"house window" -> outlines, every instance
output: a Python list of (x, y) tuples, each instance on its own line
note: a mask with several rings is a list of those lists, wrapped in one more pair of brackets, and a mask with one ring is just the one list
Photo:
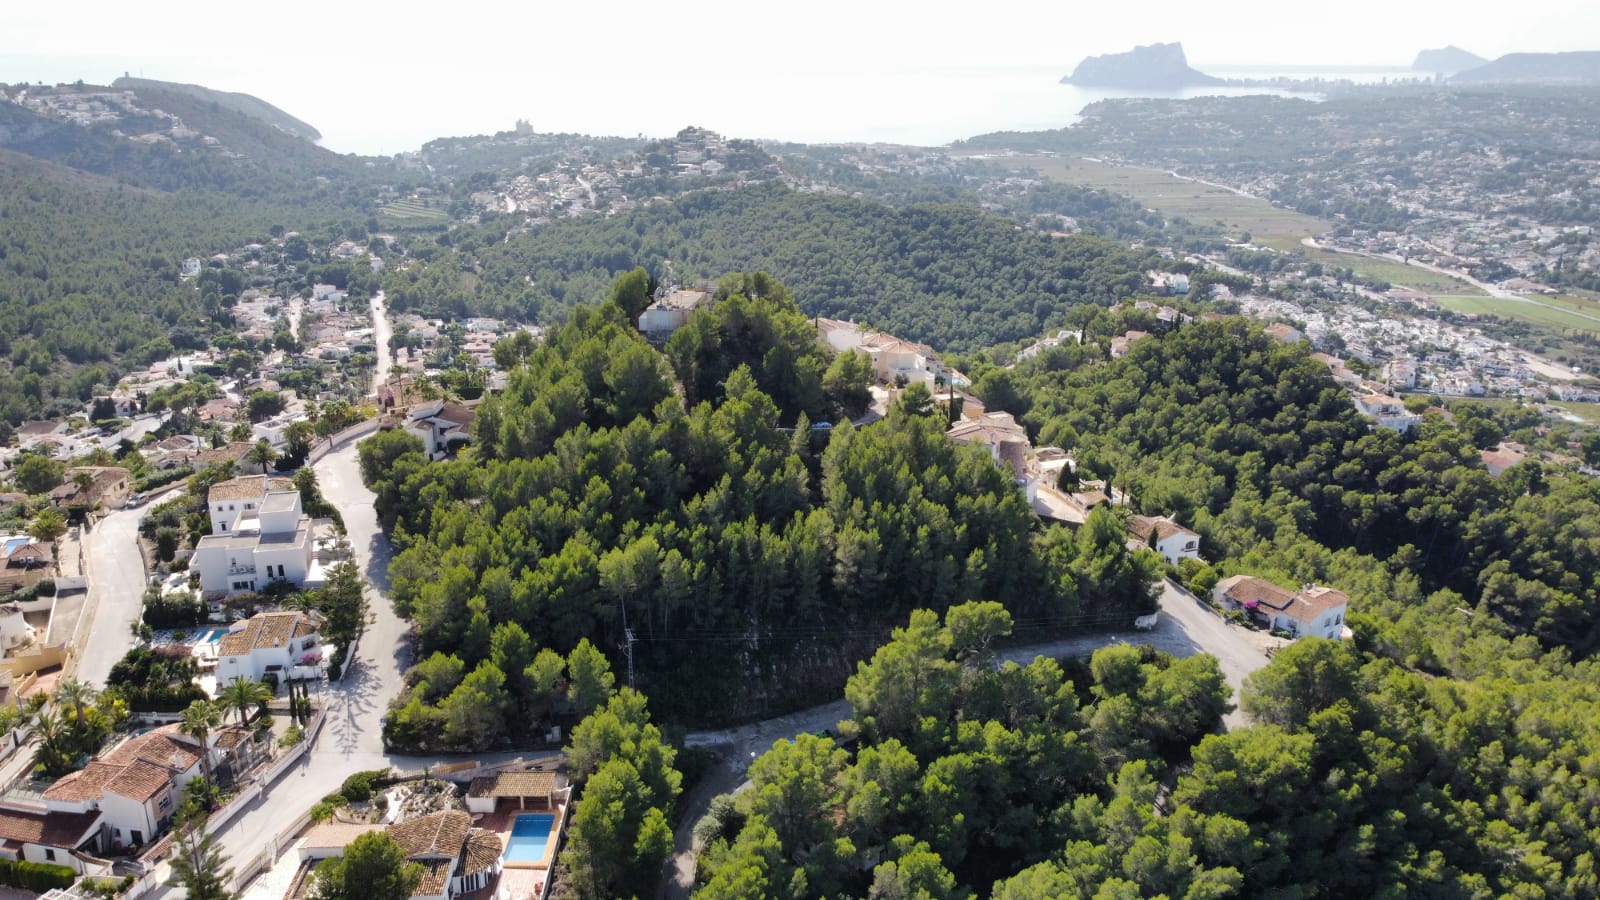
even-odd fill
[(221, 531), (226, 532), (228, 529), (228, 523), (224, 522), (220, 522), (220, 527)]
[(164, 811), (168, 809), (172, 806), (172, 797), (170, 793), (161, 798), (158, 805), (160, 809)]
[(44, 848), (44, 853), (46, 860), (53, 861), (57, 858), (54, 849), (50, 848)]

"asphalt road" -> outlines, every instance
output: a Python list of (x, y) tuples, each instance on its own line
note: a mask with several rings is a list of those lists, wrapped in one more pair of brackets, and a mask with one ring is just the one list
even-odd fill
[[(1149, 645), (1180, 658), (1207, 652), (1217, 657), (1220, 669), (1234, 693), (1235, 703), (1244, 678), (1267, 663), (1267, 657), (1237, 628), (1229, 625), (1202, 603), (1166, 581), (1160, 598), (1161, 618), (1156, 627), (1147, 633), (1135, 630), (1105, 632), (1007, 648), (999, 654), (1002, 660), (1025, 664), (1037, 657), (1090, 656), (1096, 649), (1121, 643)], [(686, 736), (686, 745), (718, 749), (727, 766), (710, 776), (691, 795), (675, 834), (675, 845), (661, 897), (686, 898), (693, 885), (696, 858), (693, 843), (693, 827), (715, 795), (742, 788), (748, 763), (777, 742), (826, 729), (833, 729), (852, 712), (848, 702), (842, 699), (791, 714), (728, 729), (693, 732)], [(1223, 718), (1229, 729), (1249, 724), (1244, 714), (1236, 709)]]
[(81, 615), (74, 646), (79, 649), (74, 677), (98, 688), (104, 687), (111, 668), (135, 645), (131, 626), (139, 619), (148, 576), (136, 541), (139, 524), (152, 506), (161, 502), (155, 499), (140, 507), (112, 512), (84, 534), (83, 540), (89, 591), (87, 607)]

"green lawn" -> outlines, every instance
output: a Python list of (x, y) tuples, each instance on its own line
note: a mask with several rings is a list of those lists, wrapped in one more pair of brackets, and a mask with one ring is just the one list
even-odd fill
[(1600, 322), (1557, 309), (1532, 303), (1481, 296), (1440, 296), (1435, 298), (1443, 307), (1458, 312), (1482, 315), (1493, 315), (1505, 319), (1513, 319), (1546, 328), (1592, 332), (1600, 332)]
[(1331, 223), (1274, 206), (1268, 202), (1174, 176), (1156, 169), (1106, 164), (1087, 160), (1023, 156), (1000, 160), (1018, 169), (1033, 168), (1042, 175), (1063, 182), (1101, 188), (1128, 195), (1170, 217), (1182, 217), (1196, 223), (1216, 225), (1234, 239), (1248, 231), (1254, 243), (1286, 251), (1298, 249), (1302, 238), (1326, 232), (1333, 227)]

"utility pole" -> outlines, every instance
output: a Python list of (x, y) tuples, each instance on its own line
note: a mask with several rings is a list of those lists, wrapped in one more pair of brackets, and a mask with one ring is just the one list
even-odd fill
[(634, 633), (627, 623), (626, 606), (625, 599), (619, 598), (624, 628), (625, 646), (625, 651), (627, 662), (627, 680), (629, 688), (635, 688), (633, 646), (636, 639)]

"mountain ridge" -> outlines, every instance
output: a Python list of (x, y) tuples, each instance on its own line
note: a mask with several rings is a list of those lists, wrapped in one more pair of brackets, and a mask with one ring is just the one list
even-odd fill
[(223, 91), (191, 83), (168, 82), (159, 80), (125, 76), (112, 81), (111, 88), (137, 91), (153, 89), (189, 95), (200, 100), (213, 102), (256, 119), (290, 134), (314, 142), (319, 141), (322, 135), (316, 128), (263, 100), (248, 93)]
[(1530, 84), (1534, 83), (1557, 84), (1600, 84), (1600, 51), (1573, 51), (1552, 53), (1516, 53), (1508, 54), (1486, 64), (1452, 76), (1449, 80), (1451, 84)]

